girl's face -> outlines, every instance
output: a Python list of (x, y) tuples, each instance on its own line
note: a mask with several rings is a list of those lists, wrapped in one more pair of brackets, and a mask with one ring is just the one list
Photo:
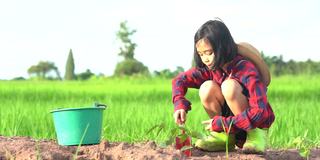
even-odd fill
[(196, 44), (197, 53), (198, 53), (202, 61), (208, 68), (212, 68), (212, 67), (214, 63), (214, 53), (211, 45), (207, 39), (200, 39)]

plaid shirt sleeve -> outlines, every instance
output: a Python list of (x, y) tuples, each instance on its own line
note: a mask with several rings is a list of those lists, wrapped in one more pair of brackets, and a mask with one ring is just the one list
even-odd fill
[(184, 109), (187, 113), (187, 111), (191, 110), (191, 102), (186, 99), (185, 97), (188, 88), (200, 88), (201, 84), (205, 81), (211, 78), (210, 73), (210, 72), (205, 69), (203, 69), (193, 68), (185, 72), (181, 73), (172, 80), (172, 101), (174, 105), (174, 111), (181, 109)]
[[(250, 61), (245, 61), (236, 66), (236, 73), (234, 77), (230, 77), (238, 81), (248, 90), (249, 96), (248, 98), (249, 104), (248, 108), (240, 114), (233, 116), (226, 117), (218, 116), (213, 117), (212, 122), (212, 130), (219, 132), (225, 131), (223, 129), (222, 122), (225, 127), (227, 132), (230, 129), (230, 132), (233, 133), (240, 129), (247, 131), (253, 129), (257, 127), (262, 128), (269, 128), (274, 120), (274, 114), (268, 102), (266, 93), (267, 89), (264, 83), (259, 79), (259, 73), (255, 67)], [(231, 123), (232, 121), (232, 127), (228, 128)]]

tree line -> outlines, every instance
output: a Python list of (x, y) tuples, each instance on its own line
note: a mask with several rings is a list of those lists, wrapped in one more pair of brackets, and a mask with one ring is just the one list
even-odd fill
[[(70, 49), (69, 52), (66, 64), (66, 68), (64, 78), (61, 77), (58, 69), (53, 62), (47, 61), (40, 61), (38, 64), (30, 66), (27, 71), (31, 79), (44, 80), (86, 80), (95, 74), (88, 69), (84, 72), (77, 74), (75, 74), (74, 69), (75, 71), (75, 67), (72, 49)], [(19, 77), (15, 79), (17, 80), (22, 79), (24, 78)], [(53, 76), (52, 74), (53, 71)]]
[[(120, 23), (119, 29), (117, 33), (117, 39), (120, 40), (121, 44), (118, 55), (124, 59), (116, 65), (113, 76), (117, 77), (128, 76), (160, 77), (165, 78), (172, 78), (184, 71), (184, 68), (179, 66), (174, 70), (166, 69), (159, 71), (155, 71), (151, 74), (148, 67), (134, 57), (135, 49), (138, 45), (136, 43), (132, 42), (131, 37), (137, 31), (134, 29), (130, 29), (127, 25), (127, 21), (125, 21)], [(72, 49), (70, 49), (67, 59), (64, 77), (62, 78), (58, 69), (53, 62), (47, 61), (40, 61), (38, 64), (30, 66), (27, 71), (31, 79), (63, 80), (87, 80), (94, 76), (100, 77), (104, 75), (96, 75), (88, 69), (81, 73), (75, 74), (75, 66), (73, 54)], [(293, 75), (306, 74), (316, 74), (320, 73), (320, 62), (310, 60), (304, 61), (299, 61), (299, 62), (292, 60), (285, 62), (282, 55), (278, 56), (267, 56), (261, 51), (262, 57), (268, 66), (272, 75), (277, 76), (289, 74)], [(23, 77), (18, 77), (13, 80), (23, 80)]]
[(309, 59), (305, 61), (298, 61), (290, 60), (286, 62), (283, 60), (283, 56), (282, 55), (278, 56), (266, 56), (261, 50), (261, 54), (264, 60), (269, 67), (271, 74), (275, 76), (288, 75), (302, 75), (300, 74), (310, 75), (319, 74), (320, 72), (320, 62), (314, 61), (310, 59)]

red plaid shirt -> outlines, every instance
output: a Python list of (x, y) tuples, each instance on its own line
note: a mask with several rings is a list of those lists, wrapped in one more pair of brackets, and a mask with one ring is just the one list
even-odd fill
[(208, 80), (212, 80), (221, 86), (222, 82), (229, 77), (239, 82), (248, 92), (248, 96), (247, 96), (249, 105), (246, 110), (239, 114), (235, 116), (224, 117), (222, 116), (214, 116), (212, 120), (212, 128), (214, 131), (221, 132), (223, 131), (222, 122), (228, 132), (229, 126), (232, 120), (231, 134), (241, 129), (247, 131), (256, 127), (261, 128), (269, 128), (273, 122), (275, 118), (274, 114), (270, 105), (268, 102), (266, 93), (267, 89), (266, 85), (260, 80), (259, 73), (252, 62), (245, 60), (242, 56), (238, 55), (227, 67), (226, 72), (225, 72), (220, 69), (216, 69), (215, 71), (204, 68), (193, 68), (185, 72), (181, 73), (175, 78), (172, 81), (172, 100), (174, 104), (174, 110), (183, 109), (187, 111), (191, 110), (191, 103), (185, 97), (188, 88), (195, 88), (199, 89), (202, 83)]

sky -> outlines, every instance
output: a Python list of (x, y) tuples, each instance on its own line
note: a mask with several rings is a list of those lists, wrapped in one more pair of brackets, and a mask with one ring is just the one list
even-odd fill
[(21, 76), (28, 78), (27, 70), (30, 66), (35, 65), (40, 61), (49, 61), (55, 63), (63, 77), (69, 50), (72, 49), (75, 62), (75, 72), (80, 73), (89, 68), (95, 74), (113, 75), (116, 64), (122, 60), (118, 55), (121, 43), (116, 36), (120, 22), (127, 20), (128, 28), (138, 30), (131, 38), (137, 45), (135, 52), (135, 58), (147, 66), (151, 72), (158, 70), (168, 69), (175, 70), (178, 65), (186, 69), (190, 68), (194, 49), (193, 38), (195, 33), (200, 26), (207, 21), (218, 17), (224, 21), (236, 42), (248, 42), (268, 56), (277, 56), (282, 55), (285, 61), (292, 59), (298, 61), (304, 61), (308, 59), (320, 61), (318, 46), (320, 34), (320, 1), (314, 0), (209, 0), (89, 0), (0, 0), (0, 79), (10, 79)]

